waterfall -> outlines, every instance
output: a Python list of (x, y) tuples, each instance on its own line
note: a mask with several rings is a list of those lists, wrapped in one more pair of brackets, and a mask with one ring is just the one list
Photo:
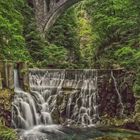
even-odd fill
[[(15, 99), (13, 103), (13, 124), (16, 124), (15, 128), (21, 128), (28, 129), (36, 125), (42, 125), (53, 124), (53, 120), (52, 119), (51, 114), (57, 105), (57, 100), (61, 94), (62, 97), (66, 94), (68, 99), (66, 104), (63, 104), (66, 102), (61, 102), (60, 106), (64, 106), (66, 109), (66, 120), (65, 120), (67, 124), (72, 123), (79, 125), (90, 125), (95, 124), (97, 118), (99, 117), (98, 112), (98, 107), (96, 102), (97, 94), (97, 71), (95, 70), (38, 70), (32, 69), (29, 74), (30, 92), (31, 93), (27, 93), (23, 91), (22, 91), (19, 85), (18, 74), (17, 70), (15, 70), (15, 93), (16, 91)], [(68, 95), (67, 92), (68, 92), (70, 93)]]
[(16, 68), (14, 71), (14, 80), (15, 92), (17, 90), (21, 90), (19, 82), (18, 70)]
[[(94, 125), (99, 117), (98, 113), (97, 96), (97, 70), (56, 70), (30, 69), (29, 74), (29, 79), (30, 93), (23, 91), (20, 87), (18, 76), (18, 71), (16, 70), (14, 71), (15, 89), (15, 95), (13, 105), (13, 111), (12, 115), (13, 117), (12, 124), (14, 128), (27, 130), (23, 136), (27, 138), (33, 131), (42, 130), (43, 128), (47, 129), (50, 128), (49, 126), (53, 124), (53, 120), (52, 115), (57, 107), (58, 108), (60, 117), (63, 117), (60, 115), (62, 111), (61, 108), (64, 108), (65, 112), (65, 120), (63, 123), (67, 125), (74, 125), (85, 126)], [(40, 132), (38, 132), (38, 136), (33, 136), (35, 137), (31, 139), (41, 140), (37, 138), (40, 137)], [(64, 99), (58, 104), (59, 97), (61, 97)], [(56, 131), (56, 129), (53, 130), (51, 127), (52, 131)], [(53, 125), (55, 128), (57, 127)]]
[(119, 102), (120, 107), (121, 105), (120, 115), (123, 116), (124, 114), (124, 107), (121, 95), (117, 87), (118, 87), (117, 84), (116, 78), (114, 76), (113, 71), (111, 71), (111, 76), (114, 82), (115, 89), (117, 93)]
[[(97, 71), (93, 70), (83, 70), (80, 75), (76, 74), (75, 77), (76, 75), (75, 81), (73, 81), (72, 87), (74, 87), (75, 90), (70, 94), (69, 93), (69, 97), (67, 105), (67, 116), (69, 120), (69, 122), (71, 122), (75, 124), (84, 126), (89, 125), (94, 125), (99, 117), (98, 112), (97, 99), (96, 101), (97, 97)], [(82, 87), (79, 87), (79, 83), (81, 83), (80, 86)], [(76, 78), (80, 76), (80, 78)], [(70, 83), (70, 82), (71, 81), (67, 82)], [(74, 86), (73, 86), (74, 84), (76, 85)], [(81, 77), (82, 75), (82, 79)]]
[(18, 128), (28, 129), (29, 128), (33, 126), (35, 125), (33, 124), (37, 124), (36, 117), (37, 112), (36, 110), (35, 103), (32, 97), (29, 93), (24, 92), (21, 88), (19, 82), (18, 70), (14, 70), (14, 77), (15, 91), (16, 95), (15, 93), (14, 101), (12, 105), (13, 105), (13, 110), (12, 114), (13, 118), (12, 123), (13, 127)]
[[(43, 107), (45, 104), (50, 111), (52, 113), (56, 106), (59, 106), (59, 108), (65, 108), (66, 112), (65, 117), (66, 118), (65, 123), (66, 124), (83, 125), (81, 126), (91, 125), (95, 124), (98, 118), (99, 118), (98, 111), (98, 107), (96, 102), (97, 94), (97, 71), (95, 70), (32, 70), (30, 74), (30, 83), (31, 91), (34, 92), (36, 91), (41, 94), (35, 96), (39, 96), (43, 97)], [(58, 105), (57, 102), (59, 98), (59, 96), (64, 96), (62, 103)], [(65, 95), (67, 96), (68, 100), (65, 100)]]

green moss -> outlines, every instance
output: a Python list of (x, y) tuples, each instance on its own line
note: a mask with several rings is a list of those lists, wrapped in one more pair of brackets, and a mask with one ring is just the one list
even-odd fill
[(1, 125), (0, 123), (0, 140), (18, 140), (17, 137), (17, 135), (15, 131), (14, 130)]
[[(99, 137), (99, 138), (93, 139), (93, 140), (140, 140), (139, 136), (130, 136), (130, 137), (121, 138), (121, 137), (112, 137), (112, 136)], [(91, 140), (92, 140), (92, 139)]]
[(0, 90), (0, 122), (4, 123), (3, 124), (3, 125), (10, 126), (11, 120), (11, 113), (12, 101), (14, 94), (15, 93), (11, 90), (7, 89), (2, 89), (4, 90)]

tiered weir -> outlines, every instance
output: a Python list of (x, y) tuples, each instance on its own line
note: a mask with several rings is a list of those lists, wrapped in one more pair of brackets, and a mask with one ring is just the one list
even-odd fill
[[(30, 69), (29, 77), (30, 85), (30, 93), (27, 93), (23, 91), (18, 87), (15, 91), (17, 93), (15, 97), (15, 100), (13, 104), (14, 109), (13, 114), (13, 123), (16, 128), (23, 128), (25, 129), (30, 128), (37, 125), (44, 124), (42, 125), (52, 124), (53, 122), (51, 115), (52, 112), (54, 111), (57, 104), (57, 100), (59, 96), (63, 94), (67, 94), (69, 91), (67, 103), (65, 104), (65, 108), (66, 112), (65, 117), (66, 124), (72, 124), (85, 126), (83, 125), (91, 125), (96, 123), (96, 119), (99, 117), (98, 115), (96, 99), (97, 97), (97, 71), (95, 70), (47, 70)], [(16, 85), (18, 85), (17, 82), (17, 76), (16, 79)], [(15, 76), (17, 75), (15, 72)]]
[[(58, 130), (58, 126), (54, 125), (52, 116), (55, 112), (56, 108), (59, 110), (58, 116), (61, 117), (62, 108), (65, 109), (63, 113), (65, 117), (63, 124), (68, 125), (84, 126), (95, 125), (98, 118), (99, 117), (98, 112), (98, 108), (96, 100), (97, 98), (97, 70), (46, 70), (30, 69), (29, 73), (30, 93), (24, 92), (19, 86), (18, 76), (18, 72), (15, 70), (15, 89), (16, 95), (13, 104), (13, 126), (18, 129), (22, 129), (27, 130), (22, 134), (22, 138), (28, 140), (42, 140), (47, 137), (40, 131), (52, 131), (54, 132)], [(59, 105), (58, 103), (59, 97), (64, 97)], [(65, 98), (67, 95), (67, 99)]]

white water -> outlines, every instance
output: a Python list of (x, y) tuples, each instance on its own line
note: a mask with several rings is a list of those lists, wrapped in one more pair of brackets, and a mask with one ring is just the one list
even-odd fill
[[(87, 126), (88, 125), (94, 125), (99, 117), (97, 109), (97, 105), (96, 101), (97, 95), (97, 72), (94, 70), (86, 70), (81, 73), (83, 78), (78, 80), (75, 81), (77, 82), (73, 82), (75, 86), (74, 85), (75, 90), (70, 95), (69, 93), (69, 97), (66, 112), (67, 110), (67, 116), (69, 120), (69, 124), (70, 122), (77, 125)], [(78, 87), (80, 82), (81, 82), (81, 86), (80, 91), (77, 91)], [(74, 106), (72, 109), (72, 105)]]
[(117, 84), (116, 78), (114, 76), (113, 71), (111, 71), (111, 76), (114, 82), (115, 89), (117, 93), (118, 96), (118, 100), (121, 107), (120, 114), (122, 117), (124, 114), (124, 105), (123, 104), (121, 95), (117, 87), (118, 87)]
[[(97, 70), (79, 70), (75, 71), (61, 70), (30, 70), (29, 77), (30, 89), (30, 93), (24, 92), (20, 87), (18, 73), (15, 69), (15, 89), (16, 95), (13, 104), (13, 126), (18, 129), (21, 128), (27, 130), (22, 134), (22, 138), (26, 140), (40, 140), (47, 139), (46, 135), (38, 130), (40, 130), (57, 131), (58, 127), (59, 126), (53, 125), (52, 113), (56, 107), (60, 108), (64, 107), (66, 111), (65, 118), (65, 124), (70, 125), (74, 125), (87, 126), (96, 124), (97, 117), (99, 119), (98, 111), (98, 107), (96, 102), (97, 94)], [(68, 99), (66, 104), (65, 102), (65, 98), (63, 98), (63, 102), (61, 103), (60, 107), (57, 104), (57, 100), (60, 96), (64, 96), (63, 94), (67, 95)]]
[(20, 85), (18, 73), (17, 69), (15, 69), (14, 72), (14, 81), (15, 91), (22, 90), (20, 87)]

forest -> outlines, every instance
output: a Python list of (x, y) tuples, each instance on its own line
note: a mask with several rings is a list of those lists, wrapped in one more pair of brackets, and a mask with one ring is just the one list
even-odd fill
[(27, 61), (31, 67), (52, 67), (56, 68), (79, 69), (84, 69), (82, 68), (91, 69), (118, 69), (122, 68), (132, 71), (136, 74), (136, 80), (134, 88), (136, 92), (140, 92), (140, 25), (140, 1), (138, 0), (132, 1), (134, 0), (109, 0), (105, 1), (101, 0), (89, 0), (83, 1), (75, 5), (68, 10), (62, 15), (51, 29), (45, 34), (45, 38), (41, 38), (41, 33), (38, 32), (35, 21), (34, 10), (27, 0), (14, 0), (10, 1), (6, 0), (4, 1), (0, 1), (0, 51), (0, 60)]
[[(27, 62), (30, 68), (40, 68), (63, 69), (124, 69), (131, 72), (135, 75), (135, 79), (133, 87), (133, 91), (138, 95), (140, 95), (140, 0), (84, 0), (76, 4), (67, 10), (47, 32), (45, 32), (45, 37), (42, 37), (41, 33), (38, 31), (35, 18), (35, 14), (33, 6), (29, 2), (28, 0), (0, 0), (0, 60), (18, 62)], [(11, 134), (12, 130), (9, 130)]]

